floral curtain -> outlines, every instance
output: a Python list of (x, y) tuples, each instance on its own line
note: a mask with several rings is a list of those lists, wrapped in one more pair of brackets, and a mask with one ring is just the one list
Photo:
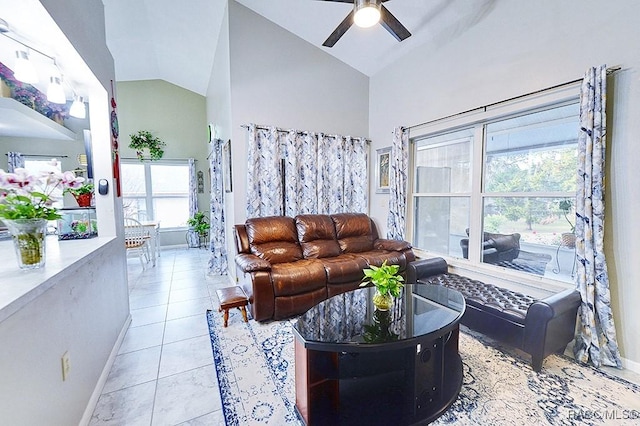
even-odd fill
[(209, 273), (217, 275), (227, 275), (228, 265), (225, 232), (225, 218), (224, 199), (222, 154), (222, 147), (223, 141), (219, 139), (215, 139), (212, 144), (212, 151), (210, 156), (211, 186), (210, 217), (210, 246), (211, 256), (208, 263)]
[[(254, 217), (284, 214), (290, 216), (301, 214), (348, 212), (367, 212), (368, 173), (367, 168), (368, 147), (366, 139), (310, 133), (293, 130), (284, 132), (272, 127), (267, 130), (263, 130), (252, 124), (249, 128), (247, 217)], [(284, 173), (285, 183), (283, 188), (281, 173)]]
[(597, 367), (601, 365), (622, 367), (610, 301), (609, 281), (603, 246), (604, 226), (604, 191), (606, 132), (606, 65), (587, 71), (582, 83), (580, 105), (580, 128), (578, 146), (578, 186), (576, 198), (576, 247), (577, 269), (576, 285), (581, 294), (582, 301), (579, 311), (579, 327), (574, 348), (575, 358), (582, 362), (590, 362)]
[(198, 212), (197, 185), (195, 160), (195, 158), (188, 158), (189, 172), (189, 216), (192, 217)]
[(25, 168), (25, 161), (22, 153), (16, 152), (8, 152), (7, 157), (8, 155), (8, 164), (7, 171), (12, 174), (16, 168)]
[[(188, 161), (189, 171), (189, 218), (193, 217), (198, 211), (197, 189), (196, 170), (195, 163), (195, 159), (189, 157)], [(190, 232), (187, 233), (188, 245), (190, 247), (199, 247), (199, 237), (197, 234)]]
[(248, 148), (247, 203), (247, 218), (262, 217), (283, 214), (282, 201), (282, 184), (280, 171), (281, 167), (280, 160), (280, 141), (277, 129), (273, 127), (266, 129), (258, 128), (255, 124), (251, 124), (248, 131), (249, 135)]
[(389, 205), (389, 213), (387, 223), (387, 238), (401, 240), (405, 240), (406, 226), (406, 219), (409, 151), (409, 130), (398, 127), (394, 129), (394, 133), (391, 153), (390, 172), (390, 179), (389, 186), (390, 190)]

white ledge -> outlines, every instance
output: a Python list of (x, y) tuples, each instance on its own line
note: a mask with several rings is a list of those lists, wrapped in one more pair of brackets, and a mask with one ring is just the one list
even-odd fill
[(43, 268), (32, 270), (21, 270), (18, 265), (12, 241), (0, 241), (0, 259), (4, 260), (0, 264), (0, 323), (22, 308), (61, 280), (73, 280), (72, 265), (77, 267), (98, 255), (102, 247), (115, 240), (115, 237), (99, 237), (88, 239), (58, 241), (56, 236), (48, 236), (46, 242), (46, 263)]

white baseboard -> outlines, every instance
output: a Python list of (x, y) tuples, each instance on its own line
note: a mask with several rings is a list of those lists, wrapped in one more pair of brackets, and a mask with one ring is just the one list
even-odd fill
[(627, 358), (622, 358), (622, 362), (623, 368), (627, 369), (628, 370), (640, 375), (640, 363), (626, 359)]
[(79, 426), (85, 426), (89, 425), (92, 416), (109, 374), (117, 356), (127, 331), (132, 321), (132, 317), (130, 313), (122, 328), (111, 352), (109, 356), (87, 405), (82, 418), (79, 423)]

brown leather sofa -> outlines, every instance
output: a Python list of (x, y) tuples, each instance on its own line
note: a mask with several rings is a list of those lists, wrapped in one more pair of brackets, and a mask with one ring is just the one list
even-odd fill
[(350, 213), (329, 215), (300, 215), (295, 217), (277, 216), (248, 219), (245, 224), (235, 225), (235, 240), (237, 253), (235, 257), (237, 278), (248, 297), (252, 316), (257, 321), (287, 318), (304, 312), (324, 299), (357, 288), (363, 277), (363, 269), (372, 265), (379, 266), (386, 260), (388, 264), (399, 265), (401, 273), (405, 271), (407, 264), (416, 259), (409, 242), (379, 238), (375, 224), (366, 214)]

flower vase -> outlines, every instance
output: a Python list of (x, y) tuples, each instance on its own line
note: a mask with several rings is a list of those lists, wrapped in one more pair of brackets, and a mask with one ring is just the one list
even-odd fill
[(93, 193), (88, 193), (86, 194), (81, 194), (75, 195), (74, 193), (74, 197), (79, 207), (90, 207), (91, 205)]
[(7, 226), (12, 237), (19, 267), (22, 269), (36, 269), (44, 266), (46, 258), (46, 232), (48, 220), (44, 219), (18, 219), (12, 220), (2, 219)]
[(376, 309), (383, 311), (388, 311), (393, 306), (394, 302), (393, 297), (390, 293), (382, 294), (376, 289), (375, 293), (373, 297), (373, 303)]

